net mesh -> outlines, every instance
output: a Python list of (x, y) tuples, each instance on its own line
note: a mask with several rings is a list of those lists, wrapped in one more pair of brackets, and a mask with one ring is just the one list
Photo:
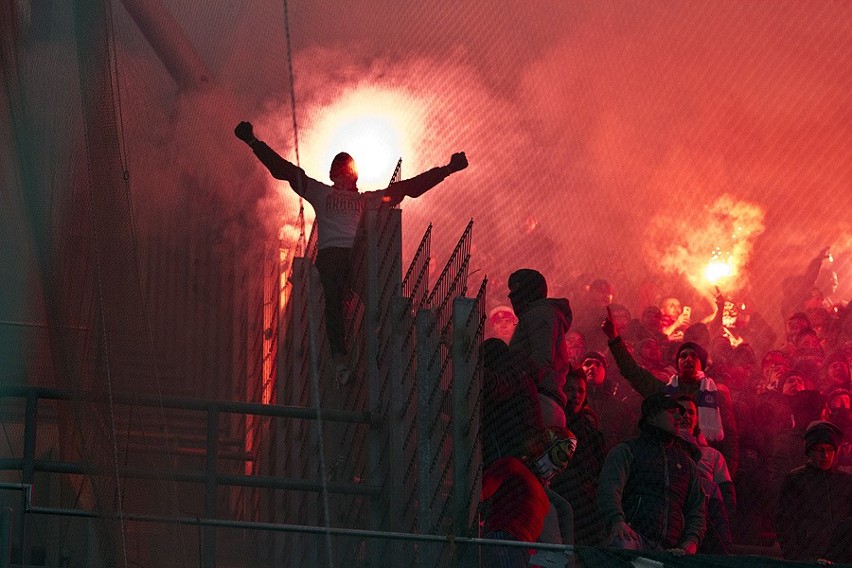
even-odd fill
[[(606, 279), (633, 317), (671, 295), (693, 308), (693, 322), (713, 316), (715, 287), (768, 332), (756, 355), (784, 344), (787, 290), (826, 246), (830, 249), (811, 282), (828, 306), (849, 298), (852, 272), (849, 38), (852, 9), (848, 3), (676, 3), (541, 2), (494, 9), (482, 2), (401, 3), (390, 10), (381, 1), (342, 7), (324, 0), (288, 6), (268, 0), (235, 5), (221, 2), (16, 0), (0, 3), (0, 288), (0, 379), (4, 387), (60, 388), (74, 396), (43, 392), (29, 408), (24, 394), (2, 398), (4, 482), (35, 482), (37, 505), (96, 511), (96, 520), (27, 520), (26, 555), (41, 548), (56, 565), (63, 550), (90, 537), (110, 564), (191, 566), (210, 559), (204, 543), (225, 539), (212, 553), (222, 562), (250, 559), (289, 565), (407, 557), (440, 564), (455, 554), (449, 545), (368, 546), (364, 540), (276, 534), (116, 520), (121, 512), (190, 519), (204, 517), (400, 530), (413, 533), (468, 534), (476, 527), (480, 409), (476, 340), (459, 341), (461, 326), (474, 338), (497, 333), (484, 316), (507, 302), (506, 278), (513, 269), (531, 265), (546, 274), (552, 292), (583, 308), (595, 279)], [(472, 165), (420, 199), (404, 202), (405, 223), (390, 209), (363, 230), (356, 257), (358, 295), (347, 314), (347, 336), (356, 338), (354, 376), (372, 379), (338, 391), (329, 377), (319, 279), (312, 271), (317, 236), (303, 242), (312, 218), (289, 188), (266, 175), (231, 131), (243, 117), (284, 157), (296, 156), (310, 176), (323, 180), (332, 155), (344, 148), (357, 158), (365, 190), (384, 186), (399, 154), (413, 173), (446, 163), (452, 151), (466, 150)], [(240, 401), (352, 412), (343, 421), (325, 420), (321, 438), (313, 421), (187, 406), (186, 400)], [(838, 351), (850, 332), (829, 318), (822, 349)], [(314, 310), (319, 394), (311, 393), (310, 309)], [(362, 133), (387, 126), (379, 141), (359, 137), (342, 149), (338, 131)], [(773, 508), (753, 478), (748, 506)], [(606, 348), (596, 330), (578, 323), (588, 347)], [(254, 487), (245, 478), (280, 479), (285, 487)], [(745, 545), (772, 544), (766, 530)], [(38, 423), (38, 436), (28, 444), (25, 426)], [(373, 154), (392, 155), (388, 163), (371, 164)], [(460, 296), (471, 296), (473, 307), (453, 305)], [(456, 453), (461, 438), (472, 444)]]

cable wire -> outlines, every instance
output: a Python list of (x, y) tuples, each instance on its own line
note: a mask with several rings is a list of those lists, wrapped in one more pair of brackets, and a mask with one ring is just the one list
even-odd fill
[[(110, 67), (114, 82), (115, 104), (119, 138), (119, 153), (122, 164), (124, 187), (128, 202), (128, 210), (130, 219), (129, 226), (131, 237), (131, 244), (135, 261), (143, 314), (146, 326), (146, 337), (150, 351), (153, 377), (158, 397), (162, 401), (163, 393), (153, 334), (153, 325), (146, 295), (147, 283), (140, 262), (140, 252), (137, 235), (130, 182), (129, 162), (123, 112), (118, 56), (115, 44), (115, 24), (111, 3), (105, 2), (108, 13), (108, 30)], [(171, 481), (171, 490), (166, 484), (155, 467), (156, 478), (172, 505), (178, 512), (183, 512), (176, 500), (177, 489), (175, 481)], [(179, 523), (178, 528), (178, 537), (181, 543), (181, 552), (184, 565), (188, 563), (183, 528)], [(158, 408), (161, 429), (165, 432), (169, 431), (164, 408), (161, 403)], [(146, 445), (147, 444), (142, 417), (140, 415), (139, 423)], [(169, 435), (165, 437), (166, 443), (170, 444), (172, 439)], [(174, 467), (176, 458), (172, 454), (171, 460)], [(129, 415), (134, 413), (131, 407)]]
[[(317, 327), (312, 302), (312, 277), (310, 268), (307, 272), (308, 302), (309, 351), (312, 396), (316, 411), (316, 430), (317, 434), (320, 468), (320, 477), (322, 485), (322, 497), (325, 527), (330, 530), (330, 512), (326, 472), (325, 449), (323, 439), (323, 425), (320, 404), (320, 398), (317, 343), (316, 338)], [(301, 167), (300, 158), (294, 74), (288, 4), (288, 0), (283, 1), (288, 68), (290, 81), (291, 110), (293, 123), (294, 147), (297, 167)], [(300, 249), (305, 241), (304, 206), (301, 188), (296, 188), (299, 195), (299, 211), (300, 233), (298, 245)], [(334, 568), (330, 531), (325, 531), (325, 542), (328, 566)], [(301, 185), (301, 175), (296, 182)]]

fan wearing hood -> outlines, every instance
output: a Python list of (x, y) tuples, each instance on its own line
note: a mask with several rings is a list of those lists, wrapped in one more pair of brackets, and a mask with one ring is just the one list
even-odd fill
[(532, 269), (519, 269), (509, 276), (509, 298), (519, 322), (508, 346), (535, 378), (540, 401), (544, 426), (564, 427), (566, 423), (564, 409), (567, 399), (563, 389), (570, 366), (565, 337), (571, 326), (573, 316), (568, 300), (564, 298), (547, 298), (547, 282), (540, 272)]

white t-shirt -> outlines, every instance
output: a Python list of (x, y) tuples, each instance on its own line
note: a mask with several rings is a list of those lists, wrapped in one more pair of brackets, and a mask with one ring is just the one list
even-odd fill
[(315, 211), (318, 234), (318, 249), (333, 247), (352, 248), (362, 212), (366, 209), (378, 208), (384, 195), (384, 190), (363, 192), (340, 190), (305, 176), (302, 188), (293, 187), (311, 204)]

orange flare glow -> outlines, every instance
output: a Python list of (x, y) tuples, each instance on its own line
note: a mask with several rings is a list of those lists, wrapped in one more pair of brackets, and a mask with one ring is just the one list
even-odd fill
[(704, 273), (705, 279), (712, 284), (716, 284), (725, 279), (730, 277), (734, 274), (734, 270), (732, 268), (727, 262), (719, 260), (712, 260), (706, 267)]
[(764, 229), (764, 212), (758, 205), (727, 194), (719, 197), (703, 211), (695, 211), (694, 216), (680, 214), (675, 217), (662, 216), (654, 219), (646, 247), (649, 253), (658, 260), (660, 268), (665, 272), (682, 274), (695, 289), (712, 300), (712, 292), (714, 285), (723, 281), (728, 292), (745, 288), (748, 275), (747, 268), (755, 241)]

